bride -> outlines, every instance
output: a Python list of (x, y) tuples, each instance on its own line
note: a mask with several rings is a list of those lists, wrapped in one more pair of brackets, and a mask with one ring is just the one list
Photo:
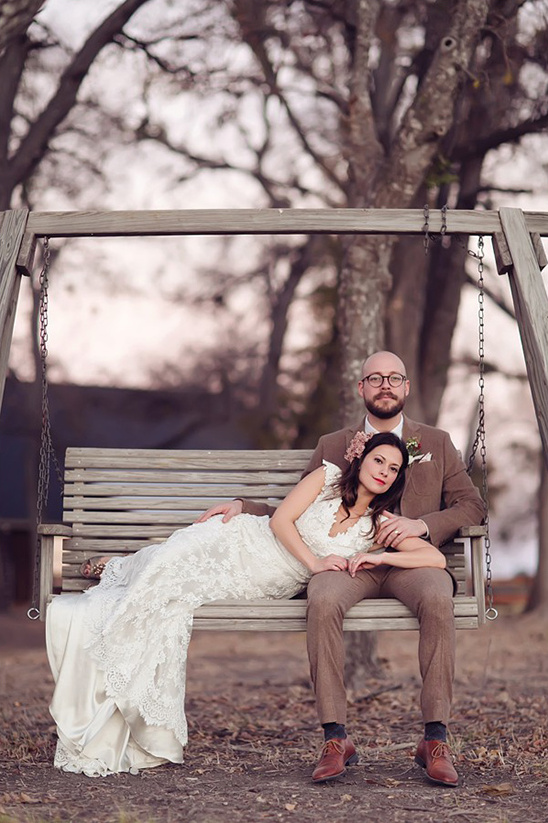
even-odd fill
[(272, 518), (242, 514), (223, 524), (220, 516), (175, 532), (164, 543), (148, 546), (127, 557), (93, 558), (82, 566), (85, 577), (100, 576), (100, 584), (82, 594), (57, 596), (48, 608), (46, 630), (48, 658), (56, 683), (50, 710), (57, 726), (58, 738), (54, 765), (62, 770), (100, 776), (182, 761), (188, 732), (184, 709), (187, 652), (192, 630), (193, 612), (199, 605), (219, 599), (288, 598), (302, 590), (311, 576), (330, 569), (354, 575), (358, 569), (385, 564), (406, 568), (445, 566), (445, 558), (435, 547), (419, 538), (408, 538), (395, 550), (382, 551), (374, 546), (374, 534), (384, 510), (393, 509), (402, 493), (408, 457), (404, 443), (390, 432), (371, 436), (358, 431), (345, 456), (350, 464), (344, 472), (328, 462), (301, 480), (280, 505)]

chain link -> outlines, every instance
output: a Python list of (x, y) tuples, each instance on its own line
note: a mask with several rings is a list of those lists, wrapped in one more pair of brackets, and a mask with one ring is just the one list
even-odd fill
[(424, 233), (424, 253), (426, 257), (429, 252), (429, 242), (431, 238), (429, 231), (429, 207), (426, 203), (423, 208), (424, 219), (424, 223), (422, 229)]
[(441, 219), (442, 223), (440, 232), (442, 241), (445, 236), (447, 232), (447, 215), (448, 207), (446, 203), (441, 209)]
[(48, 279), (51, 253), (48, 237), (45, 236), (43, 246), (43, 263), (39, 278), (40, 291), (39, 306), (39, 349), (41, 373), (41, 433), (37, 488), (37, 500), (36, 523), (37, 530), (35, 554), (32, 599), (32, 604), (27, 613), (28, 618), (35, 620), (40, 616), (39, 603), (39, 592), (41, 553), (41, 538), (39, 532), (49, 495), (50, 471), (50, 460), (53, 459), (60, 487), (63, 488), (63, 481), (62, 472), (53, 448), (49, 404), (47, 376), (48, 308)]
[(425, 256), (428, 256), (429, 252), (429, 246), (430, 242), (434, 243), (440, 241), (443, 243), (448, 231), (447, 218), (448, 207), (446, 203), (441, 209), (441, 224), (440, 235), (439, 237), (430, 233), (429, 226), (429, 220), (430, 216), (428, 203), (423, 206), (424, 223), (422, 229), (424, 236), (423, 244)]

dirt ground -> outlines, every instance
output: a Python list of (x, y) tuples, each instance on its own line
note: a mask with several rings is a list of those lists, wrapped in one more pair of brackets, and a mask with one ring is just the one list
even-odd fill
[(53, 685), (44, 650), (42, 625), (28, 622), (21, 609), (0, 616), (0, 823), (56, 821), (93, 821), (99, 823), (258, 823), (264, 821), (311, 823), (411, 823), (420, 822), (545, 823), (548, 792), (548, 620), (537, 617), (501, 617), (480, 630), (459, 632), (459, 653), (451, 741), (462, 783), (456, 790), (429, 785), (412, 759), (421, 728), (418, 706), (419, 682), (416, 659), (416, 632), (386, 632), (379, 634), (380, 654), (385, 660), (386, 677), (365, 684), (362, 692), (352, 694), (348, 727), (360, 752), (360, 762), (341, 779), (315, 786), (309, 780), (321, 742), (308, 678), (304, 637), (300, 634), (196, 633), (192, 641), (187, 706), (191, 737), (184, 766), (166, 766), (130, 775), (94, 779), (59, 773), (51, 766), (56, 735), (47, 708)]

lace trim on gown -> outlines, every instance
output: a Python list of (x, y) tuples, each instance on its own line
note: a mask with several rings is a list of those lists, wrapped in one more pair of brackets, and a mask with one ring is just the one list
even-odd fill
[(147, 547), (131, 557), (112, 560), (107, 564), (101, 584), (88, 592), (90, 640), (86, 648), (105, 675), (105, 689), (108, 696), (115, 699), (122, 712), (137, 709), (147, 725), (161, 726), (171, 730), (183, 746), (187, 741), (187, 725), (183, 707), (187, 650), (191, 635), (194, 610), (200, 605), (218, 599), (248, 599), (292, 596), (300, 590), (308, 578), (307, 570), (278, 543), (268, 525), (268, 519), (242, 515), (223, 525), (219, 518), (175, 532), (164, 544)]
[(67, 772), (80, 774), (84, 774), (89, 777), (103, 777), (112, 774), (102, 760), (93, 758), (83, 755), (82, 756), (71, 753), (63, 744), (59, 739), (55, 750), (54, 763), (54, 767)]

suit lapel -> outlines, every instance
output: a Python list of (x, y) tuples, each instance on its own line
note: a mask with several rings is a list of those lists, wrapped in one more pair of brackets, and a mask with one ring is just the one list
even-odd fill
[(421, 429), (420, 424), (408, 418), (404, 414), (404, 420), (402, 432), (402, 438), (407, 444), (407, 440), (412, 437), (416, 437), (420, 443), (420, 439)]

